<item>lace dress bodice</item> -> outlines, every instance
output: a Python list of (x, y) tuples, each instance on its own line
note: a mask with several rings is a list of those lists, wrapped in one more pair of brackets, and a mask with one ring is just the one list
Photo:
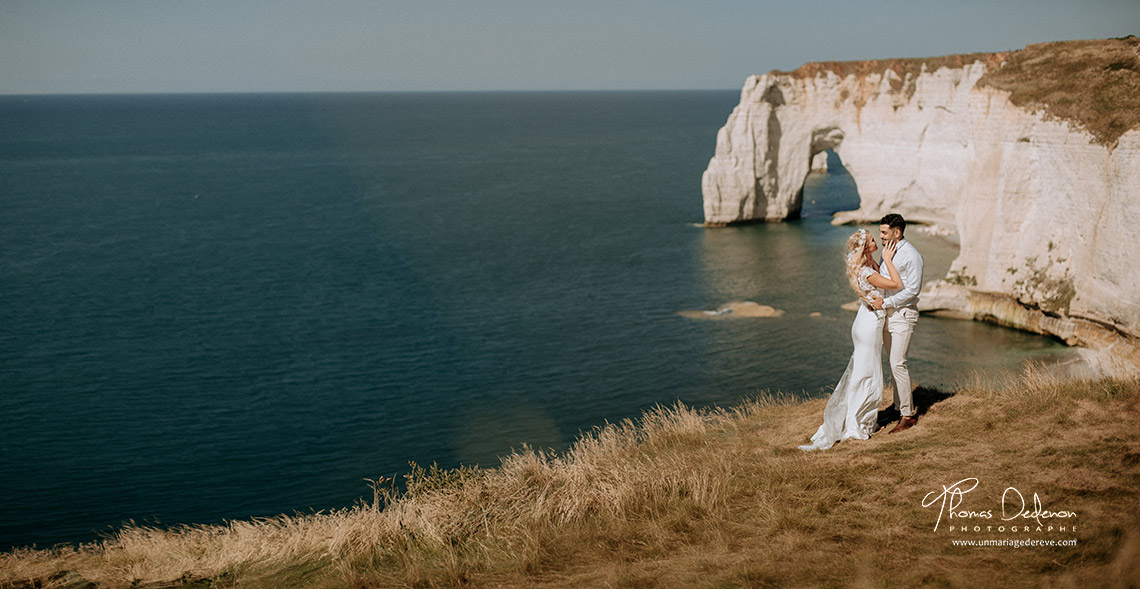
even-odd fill
[(871, 285), (868, 280), (868, 277), (876, 273), (870, 266), (862, 266), (859, 271), (858, 278), (858, 283), (860, 288), (865, 295), (869, 297), (873, 296), (881, 298), (883, 297), (881, 291)]

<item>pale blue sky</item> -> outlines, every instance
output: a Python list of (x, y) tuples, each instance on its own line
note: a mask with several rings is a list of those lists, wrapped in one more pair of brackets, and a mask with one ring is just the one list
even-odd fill
[(1014, 49), (1040, 41), (1116, 37), (1140, 33), (1140, 0), (1042, 0), (929, 2), (914, 0), (849, 1), (637, 0), (374, 0), (328, 0), (308, 2), (289, 0), (0, 0), (0, 93), (492, 90), (636, 89), (738, 89), (748, 75), (776, 69), (792, 69), (807, 61), (929, 56)]

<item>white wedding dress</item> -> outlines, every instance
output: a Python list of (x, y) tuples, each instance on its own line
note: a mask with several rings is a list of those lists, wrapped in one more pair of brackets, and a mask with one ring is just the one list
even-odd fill
[[(823, 423), (812, 437), (810, 445), (798, 446), (802, 451), (824, 450), (844, 439), (868, 439), (874, 430), (883, 390), (883, 376), (881, 356), (882, 338), (885, 315), (883, 311), (873, 309), (863, 302), (859, 308), (851, 329), (854, 349), (846, 369), (828, 400), (824, 413)], [(881, 297), (880, 293), (869, 284), (866, 278), (875, 272), (872, 268), (865, 266), (860, 269), (858, 282), (863, 291)]]

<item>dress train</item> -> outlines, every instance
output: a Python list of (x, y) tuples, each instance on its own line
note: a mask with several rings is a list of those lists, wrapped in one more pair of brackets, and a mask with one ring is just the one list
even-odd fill
[(825, 450), (844, 439), (868, 439), (874, 430), (883, 390), (883, 373), (881, 360), (882, 334), (885, 319), (882, 311), (874, 311), (865, 304), (860, 306), (851, 329), (854, 349), (846, 369), (828, 400), (824, 413), (823, 423), (812, 437), (811, 444), (798, 447), (804, 451)]

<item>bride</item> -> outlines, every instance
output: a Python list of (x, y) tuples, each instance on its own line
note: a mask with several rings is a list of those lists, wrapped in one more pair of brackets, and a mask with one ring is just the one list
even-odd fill
[(873, 309), (870, 305), (871, 296), (882, 298), (882, 290), (896, 290), (902, 287), (900, 276), (892, 260), (898, 245), (894, 242), (885, 243), (882, 257), (884, 266), (890, 274), (889, 280), (881, 275), (872, 255), (879, 248), (866, 229), (860, 229), (848, 239), (845, 258), (847, 275), (850, 285), (859, 297), (861, 303), (851, 329), (854, 349), (846, 369), (825, 407), (823, 423), (812, 437), (811, 444), (799, 446), (800, 450), (825, 450), (844, 438), (868, 439), (874, 430), (883, 389), (883, 381), (881, 353), (885, 311)]

